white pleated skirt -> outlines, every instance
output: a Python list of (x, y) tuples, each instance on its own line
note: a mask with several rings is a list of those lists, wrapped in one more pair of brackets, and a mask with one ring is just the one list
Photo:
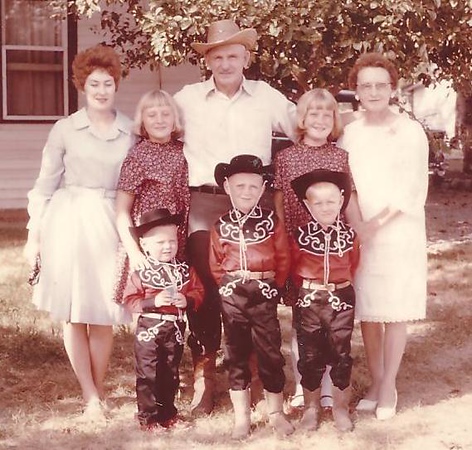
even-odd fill
[(41, 224), (41, 270), (39, 282), (34, 289), (33, 302), (38, 308), (49, 312), (54, 320), (99, 325), (116, 325), (130, 322), (131, 316), (125, 309), (113, 301), (113, 289), (116, 273), (116, 261), (119, 238), (115, 226), (114, 191), (75, 187), (59, 189), (51, 199)]

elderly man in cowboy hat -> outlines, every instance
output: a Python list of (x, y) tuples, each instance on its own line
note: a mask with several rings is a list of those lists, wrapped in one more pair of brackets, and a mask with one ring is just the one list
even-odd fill
[(295, 140), (295, 105), (265, 82), (245, 79), (243, 71), (250, 66), (251, 50), (256, 46), (257, 34), (254, 29), (240, 29), (233, 20), (222, 20), (210, 24), (206, 43), (192, 43), (193, 49), (204, 57), (212, 76), (206, 81), (186, 86), (174, 96), (182, 112), (185, 125), (184, 151), (189, 167), (189, 182), (191, 193), (191, 201), (189, 223), (189, 236), (187, 248), (189, 260), (196, 270), (205, 287), (205, 304), (198, 313), (188, 315), (191, 334), (189, 341), (194, 363), (195, 391), (191, 407), (193, 412), (210, 413), (213, 407), (213, 390), (216, 361), (216, 353), (220, 346), (221, 334), (220, 303), (216, 284), (211, 274), (208, 261), (209, 231), (216, 219), (231, 207), (229, 200), (222, 189), (215, 184), (214, 169), (218, 163), (230, 161), (234, 156), (250, 152), (259, 157), (265, 165), (271, 163), (271, 140), (273, 131), (282, 132)]

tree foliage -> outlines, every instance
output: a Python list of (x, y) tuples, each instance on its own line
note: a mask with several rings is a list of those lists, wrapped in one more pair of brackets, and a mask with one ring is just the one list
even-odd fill
[(100, 10), (102, 27), (109, 37), (109, 43), (121, 49), (128, 67), (140, 67), (147, 63), (169, 65), (177, 65), (188, 59), (197, 65), (200, 61), (189, 45), (193, 42), (205, 41), (208, 24), (218, 19), (233, 18), (242, 28), (254, 27), (259, 35), (258, 45), (248, 76), (264, 79), (287, 94), (296, 97), (304, 90), (315, 85), (334, 89), (347, 88), (347, 73), (359, 53), (373, 50), (382, 52), (395, 61), (401, 75), (406, 82), (422, 81), (426, 84), (443, 79), (451, 80), (455, 88), (467, 95), (471, 95), (472, 65), (471, 57), (472, 29), (472, 0), (201, 0), (151, 0), (144, 2), (140, 0), (106, 0), (71, 0), (70, 5), (77, 15), (90, 15)]

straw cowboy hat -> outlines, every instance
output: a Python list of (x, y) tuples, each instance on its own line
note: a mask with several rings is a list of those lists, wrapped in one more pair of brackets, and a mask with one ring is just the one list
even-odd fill
[(311, 185), (321, 182), (329, 182), (335, 184), (339, 188), (343, 195), (344, 199), (341, 211), (344, 211), (348, 204), (351, 193), (351, 182), (349, 174), (345, 172), (334, 171), (318, 169), (319, 170), (314, 170), (298, 177), (291, 181), (291, 185), (301, 203), (306, 197), (306, 192)]
[(257, 39), (257, 34), (256, 30), (252, 28), (241, 30), (233, 20), (227, 19), (211, 23), (208, 29), (207, 38), (207, 43), (192, 43), (191, 46), (197, 53), (204, 54), (216, 47), (224, 45), (235, 44), (241, 44), (246, 47), (247, 50), (252, 50), (255, 46)]

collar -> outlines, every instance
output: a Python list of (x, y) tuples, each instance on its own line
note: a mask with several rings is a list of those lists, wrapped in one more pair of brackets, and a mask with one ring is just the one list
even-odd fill
[[(203, 82), (204, 90), (206, 96), (207, 96), (218, 91), (215, 82), (213, 74), (210, 78)], [(243, 75), (243, 79), (240, 88), (238, 92), (243, 91), (249, 95), (253, 96), (255, 92), (255, 86), (248, 81)]]
[(245, 221), (250, 218), (254, 218), (259, 219), (262, 217), (262, 208), (258, 205), (249, 212), (251, 213), (244, 213), (236, 208), (232, 208), (229, 212), (229, 216), (232, 221), (238, 223), (242, 218)]
[[(88, 116), (85, 107), (84, 107), (79, 110), (70, 116), (73, 124), (74, 128), (78, 130), (88, 128), (90, 128), (91, 124), (90, 118)], [(131, 135), (130, 119), (119, 111), (115, 111), (116, 115), (115, 120), (112, 126), (118, 131), (128, 135)]]
[(335, 223), (331, 225), (329, 225), (326, 229), (316, 220), (312, 218), (312, 220), (306, 225), (312, 224), (313, 228), (314, 227), (313, 231), (317, 233), (320, 233), (324, 235), (333, 235), (334, 233), (335, 237), (339, 232), (341, 235), (346, 232), (350, 229), (344, 222), (340, 221), (339, 226), (339, 228)]
[(162, 267), (167, 266), (170, 268), (174, 268), (179, 266), (180, 264), (175, 258), (170, 262), (164, 262), (154, 258), (150, 256), (147, 256), (148, 261), (155, 267)]
[(325, 234), (330, 234), (337, 231), (338, 229), (338, 227), (334, 224), (328, 225), (325, 229), (318, 221), (314, 220), (312, 221), (315, 223), (316, 223), (318, 229)]

